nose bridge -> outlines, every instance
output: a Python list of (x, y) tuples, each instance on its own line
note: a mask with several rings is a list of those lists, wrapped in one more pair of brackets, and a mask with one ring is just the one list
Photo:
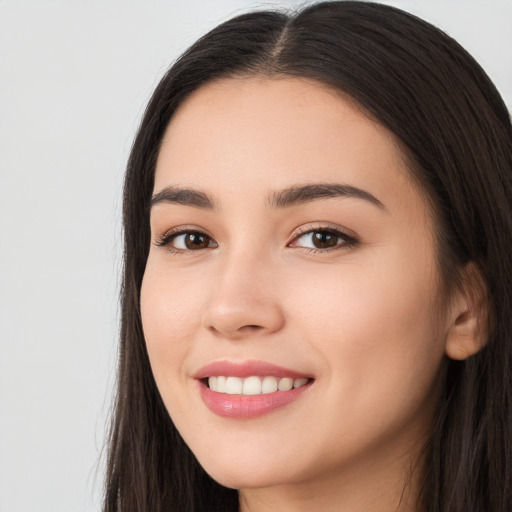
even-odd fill
[(277, 270), (269, 251), (261, 248), (255, 248), (254, 243), (241, 244), (234, 246), (221, 257), (217, 268), (218, 274), (213, 281), (209, 302), (203, 316), (203, 326), (216, 334), (231, 338), (243, 337), (251, 333), (271, 333), (279, 329), (283, 323), (283, 316), (275, 281)]

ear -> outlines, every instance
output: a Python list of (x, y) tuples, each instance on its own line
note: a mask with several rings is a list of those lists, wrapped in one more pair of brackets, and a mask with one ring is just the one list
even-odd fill
[(487, 342), (489, 333), (489, 304), (487, 286), (480, 271), (474, 263), (471, 262), (464, 267), (462, 275), (462, 289), (455, 292), (451, 302), (450, 324), (445, 349), (447, 357), (457, 360), (463, 360), (475, 354), (484, 347)]

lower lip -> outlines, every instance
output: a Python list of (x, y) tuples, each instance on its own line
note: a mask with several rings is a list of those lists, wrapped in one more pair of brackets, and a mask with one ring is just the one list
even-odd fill
[(259, 417), (270, 413), (300, 398), (310, 387), (313, 381), (303, 386), (287, 391), (279, 391), (267, 394), (253, 395), (233, 395), (211, 391), (202, 381), (199, 381), (200, 391), (201, 397), (208, 408), (214, 413), (220, 416), (231, 418), (243, 419)]

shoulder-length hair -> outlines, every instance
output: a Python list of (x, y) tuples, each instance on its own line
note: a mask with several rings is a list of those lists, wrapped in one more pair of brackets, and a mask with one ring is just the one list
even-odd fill
[(436, 218), (439, 265), (444, 284), (455, 286), (463, 264), (474, 261), (487, 286), (492, 323), (486, 347), (465, 361), (449, 361), (433, 431), (425, 446), (419, 507), (426, 512), (512, 512), (512, 132), (510, 116), (499, 94), (483, 70), (461, 46), (443, 32), (412, 15), (382, 4), (348, 1), (332, 1), (315, 4), (293, 14), (264, 11), (242, 15), (223, 23), (200, 39), (177, 60), (158, 85), (145, 112), (129, 158), (124, 187), (124, 275), (122, 289), (122, 317), (117, 397), (111, 426), (104, 506), (106, 512), (133, 511), (225, 512), (238, 510), (238, 491), (222, 487), (205, 473), (174, 427), (160, 397), (151, 372), (141, 325), (139, 295), (150, 244), (148, 205), (152, 194), (156, 161), (163, 135), (176, 109), (196, 88), (220, 78), (251, 75), (306, 77), (339, 90), (355, 99), (366, 113), (393, 132), (399, 140), (413, 177), (426, 193)]

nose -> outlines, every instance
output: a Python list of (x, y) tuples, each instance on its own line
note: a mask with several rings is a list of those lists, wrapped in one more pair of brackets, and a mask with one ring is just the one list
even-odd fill
[(280, 330), (284, 324), (284, 316), (282, 306), (279, 299), (279, 290), (276, 284), (276, 274), (271, 265), (262, 258), (249, 257), (241, 253), (238, 257), (234, 256), (223, 262), (213, 284), (207, 305), (202, 316), (202, 325), (217, 337), (223, 337), (231, 339), (242, 339), (253, 335), (261, 336), (274, 333)]

